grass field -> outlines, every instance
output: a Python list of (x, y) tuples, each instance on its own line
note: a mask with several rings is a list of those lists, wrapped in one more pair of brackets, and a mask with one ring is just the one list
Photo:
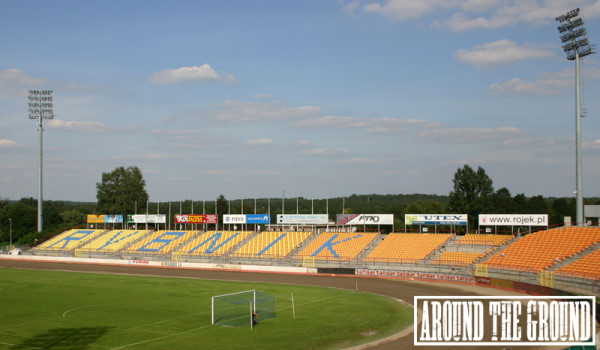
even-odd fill
[[(0, 268), (0, 349), (250, 349), (325, 349), (346, 347), (367, 342), (393, 334), (412, 323), (412, 310), (390, 298), (353, 291), (294, 285), (216, 281), (190, 279), (96, 274)], [(261, 322), (252, 330), (248, 327), (231, 328), (211, 325), (211, 296), (240, 291), (254, 289), (276, 296), (276, 318)], [(296, 319), (292, 313), (291, 292), (294, 296)]]

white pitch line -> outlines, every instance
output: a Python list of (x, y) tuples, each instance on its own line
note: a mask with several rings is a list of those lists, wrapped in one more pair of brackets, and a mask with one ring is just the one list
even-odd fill
[(177, 336), (195, 331), (206, 328), (210, 327), (210, 325), (201, 327), (193, 329), (192, 329), (182, 332), (167, 335), (160, 337), (149, 339), (142, 341), (125, 345), (118, 347), (113, 348), (110, 350), (116, 350), (125, 348), (138, 345), (147, 343), (172, 337)]
[[(158, 303), (164, 301), (162, 300), (157, 300), (153, 301), (131, 302), (116, 303), (112, 303), (98, 304), (84, 306), (68, 310), (63, 313), (62, 317), (65, 318), (68, 313), (75, 311), (86, 309), (94, 308), (100, 306), (112, 306), (111, 309), (117, 308), (130, 305), (137, 304), (141, 304)], [(101, 309), (97, 311), (90, 311), (85, 313), (79, 314), (81, 315), (88, 314), (88, 313), (108, 311), (110, 309)]]
[(163, 320), (152, 323), (137, 326), (137, 327), (128, 328), (125, 330), (134, 330), (159, 324), (165, 323), (185, 318), (190, 317), (191, 317), (203, 314), (207, 314), (210, 312), (204, 312), (200, 313), (190, 314), (174, 318), (168, 319)]
[(66, 318), (66, 315), (71, 312), (80, 310), (92, 308), (100, 306), (109, 306), (120, 305), (124, 303), (108, 303), (106, 304), (99, 304), (89, 305), (72, 309), (65, 311), (62, 315), (63, 318)]
[[(143, 344), (172, 337), (177, 336), (195, 331), (206, 328), (210, 327), (211, 325), (200, 327), (177, 333), (167, 335), (138, 342), (124, 345), (119, 347), (112, 348), (111, 350), (116, 350), (123, 349), (129, 347)], [(314, 303), (330, 299), (339, 297), (344, 295), (348, 295), (354, 293), (354, 291), (349, 292), (340, 295), (309, 301), (297, 305), (305, 305)], [(160, 321), (155, 323), (162, 323), (170, 321), (168, 319), (164, 321)], [(178, 317), (183, 318), (188, 316)], [(136, 328), (131, 328), (134, 329)]]

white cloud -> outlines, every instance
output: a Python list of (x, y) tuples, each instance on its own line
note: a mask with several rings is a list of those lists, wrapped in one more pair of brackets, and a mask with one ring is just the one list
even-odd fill
[[(379, 0), (369, 2), (363, 7), (363, 11), (380, 15), (395, 21), (418, 19), (428, 16), (433, 18), (430, 24), (433, 28), (446, 29), (456, 32), (484, 29), (495, 29), (508, 26), (513, 26), (521, 23), (531, 26), (537, 26), (553, 22), (557, 14), (561, 14), (575, 7), (581, 7), (587, 18), (595, 18), (600, 16), (600, 6), (597, 0), (560, 0), (538, 1), (510, 0), (421, 0), (417, 1), (403, 0)], [(344, 7), (344, 11), (354, 15), (357, 5), (350, 2), (351, 9)]]
[(203, 174), (208, 175), (219, 176), (226, 175), (230, 174), (230, 171), (222, 169), (208, 169), (204, 171)]
[(507, 139), (502, 142), (502, 146), (513, 147), (526, 147), (545, 146), (545, 147), (553, 145), (556, 143), (554, 139), (541, 137), (518, 137), (520, 138)]
[(57, 119), (52, 119), (47, 122), (47, 126), (54, 129), (60, 129), (82, 133), (111, 133), (129, 131), (136, 129), (137, 127), (133, 126), (121, 127), (117, 127), (105, 124), (100, 122), (84, 121), (68, 121)]
[(473, 65), (479, 68), (487, 68), (495, 66), (510, 64), (521, 60), (536, 59), (550, 57), (554, 55), (553, 51), (530, 45), (519, 45), (507, 39), (503, 39), (497, 41), (476, 46), (469, 50), (459, 50), (455, 55), (456, 59), (462, 62)]
[(184, 67), (159, 71), (154, 73), (149, 77), (149, 81), (156, 84), (174, 84), (200, 82), (216, 82), (223, 81), (227, 83), (236, 83), (234, 75), (228, 74), (224, 77), (213, 69), (210, 65), (206, 63), (200, 66)]
[(341, 163), (348, 164), (363, 164), (374, 163), (378, 162), (378, 160), (371, 158), (349, 158), (351, 159), (346, 159), (338, 161)]
[(541, 96), (548, 95), (556, 95), (559, 91), (541, 81), (526, 81), (518, 78), (514, 78), (504, 83), (494, 83), (489, 88), (489, 94), (495, 96), (513, 94), (520, 94)]
[(224, 122), (252, 122), (265, 121), (274, 122), (278, 121), (299, 119), (312, 116), (321, 112), (320, 107), (312, 106), (289, 107), (279, 103), (261, 102), (247, 102), (227, 100), (220, 104), (221, 109), (217, 110), (209, 111), (202, 113), (202, 116), (214, 120)]
[(274, 143), (272, 139), (268, 138), (262, 138), (260, 139), (256, 139), (247, 141), (246, 144), (246, 145), (253, 146), (262, 146), (273, 145)]
[(447, 27), (456, 32), (479, 29), (495, 29), (510, 25), (515, 23), (515, 19), (512, 17), (499, 17), (495, 16), (490, 18), (483, 17), (469, 18), (465, 13), (454, 13), (443, 25), (436, 21), (431, 25), (437, 28)]
[(582, 147), (585, 149), (600, 149), (600, 139), (598, 139), (594, 141), (590, 141), (582, 142)]
[(358, 17), (356, 13), (360, 5), (360, 1), (358, 0), (352, 0), (347, 3), (344, 2), (344, 0), (338, 0), (338, 5), (341, 6), (344, 11), (350, 15), (354, 17)]
[(153, 154), (131, 155), (117, 155), (109, 157), (109, 159), (116, 160), (151, 160), (149, 161), (157, 160), (161, 160), (168, 159), (171, 157), (167, 154), (163, 153), (153, 153)]
[(324, 155), (328, 156), (335, 155), (346, 154), (350, 153), (349, 150), (340, 148), (336, 149), (314, 148), (308, 150), (304, 150), (300, 152), (303, 155)]
[(425, 130), (419, 134), (420, 137), (429, 139), (433, 141), (437, 141), (455, 143), (473, 143), (481, 141), (511, 139), (518, 135), (523, 134), (525, 131), (515, 127), (480, 128), (472, 127), (468, 127), (464, 128), (437, 128)]
[(427, 13), (433, 11), (436, 7), (436, 5), (441, 3), (440, 1), (432, 0), (404, 1), (406, 0), (389, 0), (385, 3), (375, 2), (371, 2), (364, 7), (364, 11), (381, 15), (397, 21), (407, 20), (420, 18)]
[(0, 92), (11, 95), (24, 96), (28, 95), (28, 89), (39, 87), (48, 83), (49, 81), (45, 79), (32, 77), (20, 70), (16, 69), (7, 69), (3, 70), (0, 70)]
[(273, 97), (273, 95), (265, 93), (261, 93), (263, 94), (259, 94), (255, 95), (255, 99), (268, 99)]
[[(559, 89), (574, 87), (574, 68), (567, 68), (560, 72), (550, 72), (539, 74), (534, 81), (528, 81), (517, 78), (514, 78), (506, 82), (492, 84), (489, 88), (489, 94), (495, 96), (499, 95), (518, 94), (535, 95), (539, 96), (548, 95), (555, 95), (559, 93)], [(593, 80), (600, 79), (600, 68), (584, 68), (583, 76), (585, 80)]]
[(292, 127), (303, 128), (364, 128), (366, 124), (364, 120), (359, 118), (353, 117), (329, 116), (320, 117), (308, 118), (298, 121), (293, 122)]
[(412, 128), (435, 127), (441, 124), (432, 122), (417, 119), (401, 119), (385, 117), (381, 118), (362, 118), (352, 117), (330, 116), (309, 118), (298, 121), (292, 123), (292, 126), (298, 128), (324, 128), (347, 129), (362, 129), (366, 132), (371, 133), (378, 133), (395, 134), (408, 131)]
[(8, 148), (19, 147), (20, 145), (16, 141), (12, 140), (4, 139), (0, 139), (0, 148)]

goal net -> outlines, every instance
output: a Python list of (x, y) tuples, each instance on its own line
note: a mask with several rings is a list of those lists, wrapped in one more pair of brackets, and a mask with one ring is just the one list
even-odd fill
[(275, 318), (275, 313), (274, 309), (275, 303), (275, 296), (253, 290), (239, 292), (215, 296), (212, 297), (212, 324), (231, 327), (248, 326), (252, 327), (252, 311), (254, 310), (256, 314), (256, 320), (260, 322), (271, 318)]

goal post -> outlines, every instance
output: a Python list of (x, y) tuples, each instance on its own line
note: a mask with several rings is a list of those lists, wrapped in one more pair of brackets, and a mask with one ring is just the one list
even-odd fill
[(258, 321), (263, 321), (270, 318), (275, 318), (275, 313), (274, 309), (275, 301), (275, 296), (253, 290), (239, 292), (213, 296), (211, 302), (212, 324), (231, 327), (236, 327), (248, 325), (252, 326), (252, 310), (256, 313)]

